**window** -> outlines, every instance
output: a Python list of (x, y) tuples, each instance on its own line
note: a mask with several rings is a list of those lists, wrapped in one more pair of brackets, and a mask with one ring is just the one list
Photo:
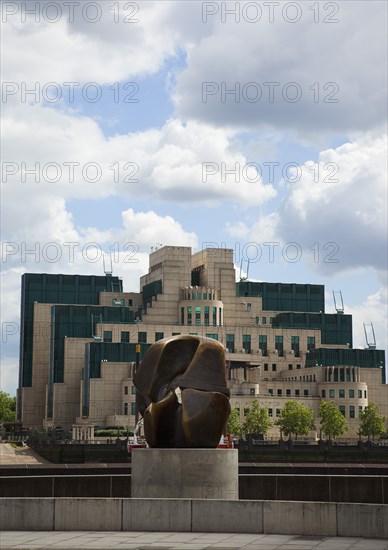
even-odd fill
[(273, 317), (269, 317), (271, 318), (269, 319), (271, 326), (273, 322)]
[(177, 336), (181, 334), (180, 332), (172, 332), (172, 336)]
[(266, 323), (266, 317), (262, 317), (262, 324), (265, 325)]
[(278, 396), (282, 396), (282, 389), (278, 388), (280, 389), (277, 389), (277, 394)]
[(128, 306), (132, 306), (133, 304), (133, 300), (132, 299), (128, 299)]
[(313, 336), (307, 336), (307, 348), (308, 350), (312, 350), (315, 349), (315, 337)]
[(131, 393), (132, 395), (136, 395), (136, 388), (137, 387), (133, 386), (131, 388)]
[(264, 356), (268, 355), (267, 354), (267, 336), (265, 335), (259, 335), (259, 348)]
[(128, 386), (124, 386), (124, 395), (128, 395)]
[(362, 406), (358, 406), (358, 416), (359, 418), (362, 412)]
[(368, 391), (364, 390), (364, 397), (366, 400), (367, 396), (367, 392)]
[(349, 389), (349, 398), (354, 398), (355, 394), (354, 389)]
[(219, 308), (219, 326), (222, 326), (222, 308)]
[(217, 326), (217, 308), (218, 307), (214, 306), (212, 308), (212, 322), (213, 326)]
[(349, 417), (351, 418), (355, 418), (355, 407), (354, 405), (350, 405), (349, 408)]
[(264, 371), (268, 371), (268, 366), (270, 366), (266, 363), (264, 363)]
[(339, 398), (345, 398), (345, 390), (343, 389), (339, 389)]
[(247, 415), (249, 412), (249, 407), (244, 407), (244, 416), (248, 416)]
[(344, 405), (340, 405), (339, 408), (339, 409), (341, 413), (345, 418), (346, 415), (346, 410)]
[(362, 398), (362, 390), (358, 390), (358, 397), (359, 399)]
[(276, 417), (279, 417), (280, 415), (280, 409), (276, 409)]
[(243, 348), (245, 351), (245, 353), (251, 353), (251, 335), (243, 335)]
[(121, 343), (129, 343), (129, 331), (121, 331)]
[(124, 403), (124, 415), (128, 415), (128, 411), (129, 411), (128, 407), (128, 403)]
[(288, 370), (293, 370), (293, 365), (292, 364), (288, 364)]
[(250, 394), (251, 396), (255, 396), (255, 388), (250, 388)]
[(155, 342), (160, 340), (164, 338), (164, 332), (155, 332)]
[(215, 340), (218, 340), (218, 334), (214, 333), (206, 333), (206, 337), (209, 338), (211, 338)]
[(109, 343), (113, 342), (112, 341), (112, 331), (104, 331), (103, 334), (103, 341)]
[(147, 332), (140, 332), (139, 330), (138, 337), (138, 343), (146, 343), (147, 341)]
[(291, 336), (291, 349), (294, 353), (295, 356), (299, 356), (299, 336)]
[(268, 416), (271, 417), (273, 416), (273, 410), (272, 408), (268, 408)]
[(195, 306), (195, 323), (198, 327), (201, 323), (201, 307), (199, 306)]
[(321, 392), (322, 398), (326, 398), (326, 390), (324, 389), (323, 388)]
[(301, 365), (299, 364), (297, 364), (296, 367), (297, 369), (301, 369)]
[(333, 389), (329, 389), (329, 398), (335, 398), (335, 390)]
[(252, 308), (252, 304), (251, 303), (247, 303), (247, 311), (250, 312)]
[(229, 352), (233, 353), (234, 351), (234, 334), (226, 334), (226, 346)]
[(309, 390), (308, 389), (304, 389), (304, 395), (306, 398), (309, 394)]
[(277, 369), (277, 364), (272, 364), (272, 371), (276, 371)]
[(192, 325), (192, 306), (187, 306), (187, 325)]
[(255, 320), (256, 325), (260, 324), (259, 323), (259, 317), (257, 316), (256, 315)]
[(204, 322), (205, 326), (209, 326), (209, 306), (204, 306)]
[(279, 356), (283, 356), (283, 336), (277, 335), (279, 336), (275, 336), (275, 349), (278, 353)]
[(273, 395), (273, 389), (268, 389), (268, 393), (269, 395)]
[(136, 415), (137, 409), (136, 404), (137, 403), (133, 402), (131, 404), (131, 415), (134, 416)]
[(300, 391), (301, 390), (297, 389), (295, 391), (295, 396), (298, 397), (300, 396)]
[(290, 389), (286, 389), (286, 396), (291, 396), (291, 390)]

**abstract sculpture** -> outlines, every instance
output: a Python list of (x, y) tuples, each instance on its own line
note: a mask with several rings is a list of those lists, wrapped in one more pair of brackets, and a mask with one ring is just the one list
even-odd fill
[(134, 383), (137, 389), (136, 401), (139, 412), (143, 416), (145, 437), (150, 447), (175, 447), (216, 448), (219, 442), (230, 413), (229, 392), (226, 383), (225, 351), (222, 345), (213, 339), (195, 336), (175, 336), (160, 340), (151, 346), (145, 355), (134, 377)]

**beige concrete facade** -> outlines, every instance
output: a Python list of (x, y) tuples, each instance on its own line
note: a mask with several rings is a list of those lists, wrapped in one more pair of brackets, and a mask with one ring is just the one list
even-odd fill
[[(317, 419), (320, 401), (333, 400), (343, 412), (349, 424), (348, 439), (358, 439), (359, 413), (370, 402), (377, 404), (382, 414), (388, 417), (388, 385), (381, 383), (381, 370), (373, 368), (361, 368), (355, 365), (304, 368), (308, 352), (308, 339), (313, 339), (315, 348), (349, 348), (346, 344), (322, 345), (320, 330), (301, 328), (272, 328), (272, 320), (280, 312), (264, 310), (262, 296), (237, 296), (233, 251), (225, 249), (208, 249), (192, 254), (191, 248), (167, 246), (153, 252), (149, 259), (149, 272), (140, 279), (140, 292), (99, 292), (99, 304), (104, 306), (121, 305), (142, 313), (130, 323), (109, 323), (96, 321), (94, 338), (65, 338), (63, 382), (53, 384), (52, 401), (52, 415), (47, 419), (48, 380), (50, 363), (50, 316), (51, 304), (34, 304), (33, 384), (31, 388), (25, 388), (23, 395), (24, 425), (38, 429), (59, 425), (68, 430), (77, 425), (104, 427), (118, 425), (133, 429), (135, 424), (135, 393), (132, 381), (134, 362), (101, 361), (99, 378), (90, 378), (84, 383), (85, 345), (91, 342), (102, 342), (109, 332), (112, 343), (128, 342), (132, 344), (139, 342), (150, 344), (161, 338), (179, 334), (190, 334), (215, 338), (225, 346), (232, 407), (238, 407), (243, 421), (244, 410), (256, 399), (267, 408), (274, 421), (287, 400), (296, 399), (311, 408)], [(145, 301), (142, 293), (159, 282), (162, 290)], [(83, 416), (82, 401), (85, 391), (88, 395), (88, 414)], [(267, 437), (277, 439), (280, 434), (278, 428), (273, 427)], [(282, 338), (282, 351), (276, 350), (276, 337)], [(298, 337), (299, 351), (293, 350), (292, 343)], [(262, 340), (266, 340), (265, 350), (259, 348)], [(192, 285), (193, 273), (198, 284)], [(318, 432), (310, 434), (313, 439)]]

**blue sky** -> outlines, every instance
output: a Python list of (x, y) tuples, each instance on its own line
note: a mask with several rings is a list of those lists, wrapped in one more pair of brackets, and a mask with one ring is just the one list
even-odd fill
[[(342, 290), (346, 313), (353, 313), (354, 347), (365, 347), (363, 323), (374, 323), (378, 348), (387, 348), (387, 281), (386, 48), (386, 3), (379, 0), (367, 2), (339, 1), (316, 5), (307, 1), (273, 4), (272, 21), (265, 3), (176, 1), (98, 2), (86, 13), (76, 2), (72, 19), (62, 3), (36, 2), (36, 14), (25, 14), (25, 3), (13, 2), (2, 8), (2, 279), (2, 327), (1, 386), (13, 394), (17, 384), (19, 335), (20, 277), (23, 272), (103, 273), (101, 253), (115, 252), (114, 272), (123, 278), (126, 290), (138, 290), (138, 278), (147, 270), (149, 253), (155, 244), (192, 246), (197, 251), (209, 242), (235, 249), (236, 276), (250, 257), (249, 278), (256, 280), (321, 283), (327, 288), (327, 311), (334, 311), (331, 290)], [(135, 250), (134, 263), (125, 262), (127, 250)], [(95, 262), (86, 253), (94, 247), (100, 260)], [(273, 262), (269, 257), (270, 243), (275, 243)], [(69, 243), (73, 244), (74, 256), (69, 255)], [(36, 175), (24, 174), (35, 167)]]

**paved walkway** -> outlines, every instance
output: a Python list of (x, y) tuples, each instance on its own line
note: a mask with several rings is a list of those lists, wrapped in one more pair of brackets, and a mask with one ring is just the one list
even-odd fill
[(49, 462), (27, 447), (13, 447), (11, 444), (2, 442), (0, 445), (0, 465), (19, 464), (48, 464)]
[(122, 550), (126, 549), (139, 550), (215, 550), (359, 550), (388, 550), (388, 541), (373, 539), (368, 539), (337, 537), (282, 535), (229, 534), (215, 533), (170, 533), (134, 532), (9, 532), (0, 533), (0, 550), (19, 549), (69, 549), (108, 550), (113, 549)]

